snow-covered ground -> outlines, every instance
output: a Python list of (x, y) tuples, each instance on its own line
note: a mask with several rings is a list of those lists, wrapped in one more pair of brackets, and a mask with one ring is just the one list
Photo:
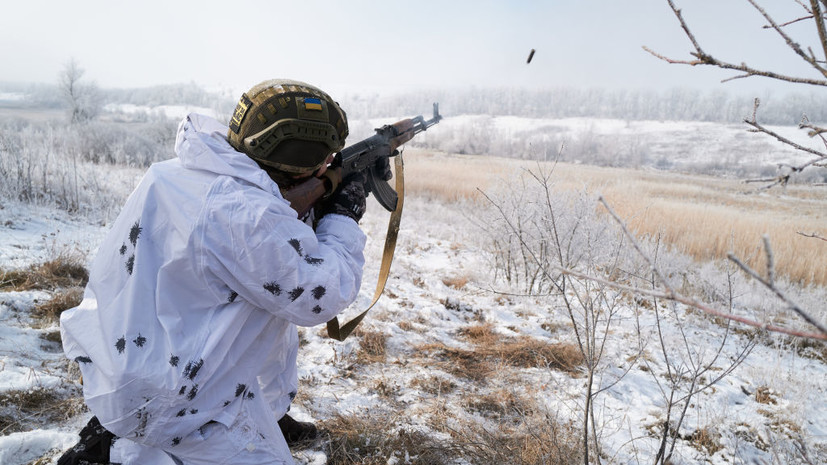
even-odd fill
[[(547, 344), (574, 342), (571, 323), (559, 296), (526, 296), (494, 279), (485, 241), (473, 208), (412, 198), (407, 200), (396, 255), (386, 293), (360, 328), (363, 333), (340, 343), (325, 338), (322, 328), (301, 328), (300, 376), (302, 389), (292, 411), (299, 420), (329, 421), (338, 416), (357, 416), (388, 425), (390, 429), (418, 431), (442, 442), (460, 441), (455, 433), (472, 424), (515, 431), (514, 418), (503, 410), (492, 416), (483, 405), (485, 399), (523, 399), (527, 404), (577, 428), (581, 423), (586, 379), (581, 370), (574, 374), (543, 366), (517, 367), (501, 361), (480, 380), (463, 376), (451, 367), (450, 350), (476, 350), (463, 331), (490, 322), (496, 335), (506, 340), (525, 338)], [(761, 338), (746, 360), (712, 386), (694, 395), (688, 406), (671, 463), (804, 463), (796, 447), (805, 447), (810, 463), (827, 463), (827, 364), (821, 354), (768, 346)], [(693, 355), (708, 363), (723, 343), (722, 356), (698, 382), (712, 382), (751, 339), (747, 331), (732, 331), (722, 344), (723, 326), (680, 307), (657, 315), (648, 306), (620, 296), (594, 386), (605, 389), (593, 398), (603, 463), (653, 463), (671, 389), (667, 374)], [(28, 311), (51, 296), (46, 291), (0, 292), (0, 395), (15, 390), (53, 389), (66, 395), (78, 395), (76, 373), (54, 343), (44, 343), (42, 335), (57, 328), (34, 328)], [(21, 268), (50, 259), (62, 250), (82, 250), (91, 258), (106, 228), (53, 210), (5, 202), (0, 210), (0, 269)], [(0, 464), (25, 465), (50, 456), (37, 464), (56, 463), (58, 451), (73, 445), (88, 412), (35, 429), (11, 433), (0, 432)], [(345, 318), (370, 302), (378, 272), (387, 214), (373, 200), (361, 225), (368, 233), (367, 265), (362, 293)], [(381, 334), (385, 339), (386, 355), (374, 359), (360, 356), (367, 334)], [(294, 452), (299, 463), (325, 464), (324, 451), (313, 448)], [(391, 464), (413, 463), (417, 459), (401, 451), (384, 451)], [(681, 380), (687, 373), (679, 374), (675, 392), (683, 396)], [(663, 340), (672, 364), (668, 364), (658, 341)], [(15, 407), (3, 404), (0, 413), (9, 414)], [(433, 382), (450, 388), (428, 389)], [(681, 413), (672, 410), (672, 421)]]

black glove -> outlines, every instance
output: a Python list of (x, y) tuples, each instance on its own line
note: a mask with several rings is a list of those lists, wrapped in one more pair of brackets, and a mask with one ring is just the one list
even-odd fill
[(354, 219), (359, 223), (366, 209), (366, 197), (367, 195), (365, 185), (367, 181), (367, 176), (362, 171), (351, 175), (343, 180), (338, 190), (322, 203), (319, 212), (321, 217), (331, 213), (344, 215)]

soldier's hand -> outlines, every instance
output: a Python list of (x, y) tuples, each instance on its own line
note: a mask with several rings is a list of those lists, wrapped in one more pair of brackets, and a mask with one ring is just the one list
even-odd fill
[(340, 214), (352, 218), (359, 223), (366, 209), (366, 186), (367, 178), (364, 172), (359, 172), (350, 175), (343, 180), (338, 190), (322, 203), (320, 210), (320, 217), (330, 214)]

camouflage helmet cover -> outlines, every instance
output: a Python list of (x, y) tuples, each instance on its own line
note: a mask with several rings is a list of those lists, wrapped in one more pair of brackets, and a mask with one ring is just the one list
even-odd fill
[[(315, 170), (322, 166), (329, 155), (342, 149), (348, 133), (346, 114), (330, 96), (316, 87), (299, 81), (276, 79), (261, 82), (242, 95), (229, 124), (228, 140), (235, 149), (249, 156), (260, 164), (285, 172), (299, 174)], [(295, 143), (302, 140), (302, 144)]]

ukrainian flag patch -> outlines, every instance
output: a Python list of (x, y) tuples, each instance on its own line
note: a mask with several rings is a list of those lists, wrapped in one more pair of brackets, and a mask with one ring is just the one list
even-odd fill
[(305, 98), (304, 100), (305, 110), (315, 110), (319, 111), (323, 110), (321, 100), (317, 98)]

